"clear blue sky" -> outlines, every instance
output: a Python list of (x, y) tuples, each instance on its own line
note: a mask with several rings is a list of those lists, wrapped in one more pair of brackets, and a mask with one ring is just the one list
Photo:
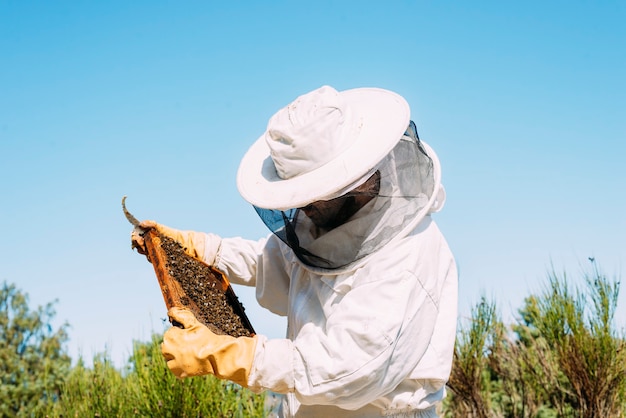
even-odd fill
[[(460, 270), (460, 314), (465, 317), (483, 293), (497, 302), (503, 317), (513, 317), (525, 297), (542, 289), (550, 266), (576, 280), (593, 256), (604, 272), (613, 277), (624, 276), (626, 259), (626, 7), (625, 1), (436, 2), (432, 1), (298, 1), (244, 2), (172, 1), (46, 2), (0, 1), (0, 266), (0, 277), (28, 293), (33, 307), (58, 299), (56, 320), (70, 322), (70, 353), (87, 357), (107, 349), (120, 365), (130, 353), (131, 343), (163, 330), (164, 304), (151, 266), (129, 247), (130, 226), (121, 212), (120, 199), (128, 194), (128, 208), (139, 218), (150, 218), (174, 227), (256, 239), (266, 234), (265, 226), (236, 190), (235, 177), (241, 156), (264, 130), (269, 116), (299, 95), (327, 83), (341, 90), (369, 85), (394, 90), (407, 98), (420, 134), (439, 154), (448, 198), (445, 209), (435, 216), (457, 258)], [(277, 338), (284, 336), (284, 322), (257, 307), (251, 290), (235, 288), (258, 332)], [(626, 318), (626, 291), (622, 290), (618, 317)]]

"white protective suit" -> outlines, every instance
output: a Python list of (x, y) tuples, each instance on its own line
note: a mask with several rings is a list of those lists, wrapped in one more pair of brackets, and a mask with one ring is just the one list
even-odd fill
[[(405, 216), (381, 216), (385, 213), (393, 213), (396, 202), (406, 211), (408, 199), (376, 199), (370, 202), (347, 223), (323, 235), (329, 247), (340, 241), (349, 247), (351, 233), (363, 227), (358, 220), (369, 224), (367, 232), (373, 235), (388, 233), (388, 225), (398, 220), (392, 236), (379, 241), (367, 255), (358, 255), (358, 261), (337, 269), (316, 268), (302, 262), (287, 244), (276, 235), (256, 241), (234, 238), (222, 238), (216, 265), (236, 284), (255, 286), (258, 302), (270, 311), (289, 318), (286, 339), (268, 339), (260, 334), (248, 383), (253, 391), (268, 390), (285, 395), (282, 413), (288, 417), (378, 417), (382, 416), (415, 417), (435, 416), (434, 407), (445, 397), (445, 387), (451, 368), (457, 317), (457, 272), (454, 259), (443, 236), (430, 215), (442, 206), (445, 195), (439, 181), (439, 166), (434, 153), (429, 152), (434, 162), (421, 203)], [(398, 181), (399, 175), (387, 175), (383, 163), (381, 195), (393, 195), (391, 177)], [(325, 241), (321, 240), (309, 247), (320, 249)], [(303, 234), (300, 242), (310, 242)], [(359, 242), (369, 243), (359, 235)]]

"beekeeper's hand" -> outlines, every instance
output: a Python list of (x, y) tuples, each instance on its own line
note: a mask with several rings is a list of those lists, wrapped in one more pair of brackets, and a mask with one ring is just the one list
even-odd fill
[(131, 245), (141, 254), (147, 255), (144, 239), (144, 235), (149, 229), (154, 229), (162, 235), (169, 237), (179, 243), (184, 249), (185, 253), (210, 265), (214, 266), (221, 241), (220, 237), (214, 234), (191, 231), (183, 231), (171, 228), (151, 220), (144, 220), (137, 225), (133, 230), (131, 234)]
[(173, 327), (164, 333), (161, 349), (169, 369), (179, 378), (211, 374), (219, 378), (229, 380), (247, 388), (248, 379), (252, 365), (257, 339), (256, 337), (236, 337), (215, 334), (197, 320), (191, 311), (187, 309), (174, 307), (168, 311), (168, 315), (173, 323), (181, 324), (183, 328)]

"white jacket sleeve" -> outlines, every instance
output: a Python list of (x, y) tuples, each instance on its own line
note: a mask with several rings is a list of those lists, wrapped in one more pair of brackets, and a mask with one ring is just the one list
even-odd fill
[(268, 238), (264, 238), (258, 241), (253, 241), (240, 238), (223, 238), (216, 264), (218, 268), (224, 272), (232, 283), (251, 286), (256, 286), (256, 297), (259, 304), (277, 315), (285, 316), (287, 312), (289, 285), (289, 278), (285, 269), (283, 253), (287, 248), (275, 235), (271, 234)]
[(236, 237), (234, 238), (222, 238), (220, 248), (215, 261), (215, 266), (225, 273), (231, 283), (250, 286), (255, 286), (256, 282), (256, 276), (257, 262), (263, 250), (266, 238), (256, 241)]

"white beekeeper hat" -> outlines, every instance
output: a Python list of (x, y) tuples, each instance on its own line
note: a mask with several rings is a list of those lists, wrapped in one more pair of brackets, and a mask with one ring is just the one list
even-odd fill
[(363, 182), (376, 166), (394, 147), (407, 129), (410, 119), (410, 109), (406, 100), (394, 92), (377, 88), (358, 88), (339, 92), (329, 86), (324, 86), (299, 97), (270, 118), (266, 131), (251, 147), (242, 159), (237, 176), (237, 185), (242, 197), (255, 206), (266, 209), (284, 210), (301, 207), (318, 200), (327, 200), (345, 193)]

